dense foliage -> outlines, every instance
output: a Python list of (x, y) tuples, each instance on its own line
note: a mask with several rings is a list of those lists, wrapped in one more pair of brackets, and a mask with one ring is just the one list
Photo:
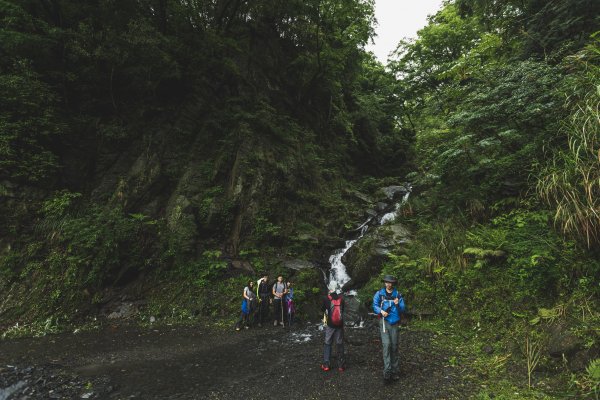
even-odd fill
[[(218, 254), (221, 262), (249, 258), (258, 271), (267, 260), (270, 266), (290, 257), (319, 258), (323, 248), (337, 243), (340, 230), (358, 208), (341, 199), (353, 184), (366, 176), (399, 173), (408, 157), (410, 132), (402, 130), (394, 123), (396, 101), (388, 87), (394, 78), (363, 49), (372, 34), (373, 10), (371, 1), (202, 1), (198, 2), (154, 1), (5, 1), (0, 1), (1, 35), (0, 98), (0, 189), (2, 196), (0, 275), (10, 284), (17, 282), (32, 286), (53, 306), (43, 307), (42, 315), (87, 292), (91, 299), (101, 298), (102, 288), (124, 285), (149, 271), (179, 269), (204, 276), (203, 266), (212, 265), (206, 254)], [(64, 288), (56, 281), (58, 275), (66, 279)]]
[[(592, 396), (598, 393), (599, 320), (600, 232), (600, 113), (600, 2), (589, 0), (449, 0), (414, 40), (402, 41), (385, 68), (363, 49), (373, 35), (373, 0), (178, 1), (166, 0), (81, 1), (0, 0), (0, 291), (0, 327), (20, 321), (70, 319), (98, 312), (122, 287), (149, 301), (145, 315), (185, 319), (195, 314), (228, 316), (238, 305), (215, 302), (218, 293), (238, 291), (246, 279), (260, 273), (295, 273), (283, 268), (284, 261), (297, 258), (322, 264), (351, 228), (364, 219), (364, 197), (355, 190), (372, 194), (381, 186), (408, 180), (416, 187), (403, 218), (412, 228), (412, 242), (393, 251), (382, 272), (398, 275), (414, 314), (438, 314), (471, 343), (490, 342), (504, 355), (482, 356), (493, 368), (479, 366), (482, 377), (510, 376), (509, 358), (517, 373), (528, 364), (528, 385), (539, 361), (548, 372), (574, 371), (552, 383), (571, 394)], [(309, 303), (320, 290), (321, 272), (311, 269), (296, 273), (298, 301)], [(538, 357), (529, 350), (548, 348), (557, 336), (577, 342), (573, 357)], [(362, 293), (366, 294), (380, 283), (376, 276)]]
[[(412, 200), (411, 219), (415, 241), (397, 253), (383, 270), (403, 278), (409, 300), (419, 310), (437, 309), (474, 344), (495, 342), (496, 351), (509, 353), (508, 357), (479, 355), (482, 362), (494, 367), (481, 372), (492, 380), (505, 380), (510, 371), (506, 360), (511, 360), (513, 371), (528, 365), (529, 386), (536, 382), (531, 375), (538, 369), (560, 371), (556, 343), (569, 336), (577, 345), (563, 354), (563, 368), (577, 372), (590, 365), (579, 378), (564, 376), (550, 380), (555, 389), (588, 396), (597, 396), (599, 379), (591, 367), (599, 353), (598, 327), (600, 315), (592, 310), (599, 305), (600, 248), (599, 233), (600, 160), (598, 154), (600, 119), (598, 115), (600, 72), (599, 54), (600, 4), (590, 1), (543, 2), (539, 1), (458, 1), (445, 4), (413, 41), (401, 42), (389, 65), (398, 78), (399, 91), (404, 94), (404, 109), (415, 133), (416, 170), (410, 177), (419, 192)], [(490, 398), (484, 390), (480, 398)], [(502, 391), (499, 384), (491, 390)]]

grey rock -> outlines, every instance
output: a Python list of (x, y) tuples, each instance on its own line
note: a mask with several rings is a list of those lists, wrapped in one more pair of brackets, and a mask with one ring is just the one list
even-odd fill
[(307, 242), (311, 243), (316, 244), (320, 241), (318, 239), (316, 236), (304, 233), (305, 234), (300, 234), (295, 238), (300, 241)]
[(374, 250), (374, 254), (381, 256), (387, 256), (387, 255), (391, 254), (391, 252), (388, 248), (384, 247), (375, 247)]
[(289, 268), (287, 269), (299, 270), (311, 268), (314, 268), (315, 266), (312, 262), (304, 260), (298, 259), (294, 259), (292, 260), (288, 260), (283, 262), (284, 267)]
[(570, 370), (574, 372), (578, 372), (586, 370), (589, 365), (591, 361), (597, 359), (600, 355), (600, 349), (597, 347), (592, 347), (592, 348), (579, 351), (574, 354), (568, 358), (568, 365)]
[(366, 203), (372, 203), (372, 199), (367, 196), (367, 195), (362, 193), (358, 191), (353, 191), (352, 194), (357, 198), (361, 200)]
[(366, 211), (365, 209), (365, 214), (371, 217), (376, 217), (378, 215), (377, 211), (376, 211), (372, 209), (367, 209)]
[(410, 232), (408, 228), (402, 224), (396, 223), (398, 224), (388, 225), (387, 228), (391, 230), (393, 235), (393, 240), (396, 242), (400, 242), (404, 243), (404, 242), (409, 240), (410, 234)]
[(254, 270), (250, 262), (243, 260), (232, 260), (231, 264), (233, 268), (243, 270), (254, 273)]
[(377, 202), (376, 205), (377, 210), (380, 212), (382, 212), (386, 210), (389, 206), (389, 204), (382, 202)]
[(561, 326), (552, 327), (550, 334), (551, 334), (548, 346), (548, 352), (550, 356), (555, 357), (569, 356), (574, 354), (581, 349), (583, 344), (581, 339), (570, 332)]
[(399, 186), (393, 185), (394, 186), (390, 186), (382, 188), (381, 190), (389, 200), (393, 200), (398, 197), (407, 193), (408, 189), (403, 186)]
[(127, 302), (129, 303), (123, 303), (118, 306), (116, 310), (109, 314), (107, 318), (110, 319), (126, 319), (131, 317), (138, 313), (138, 310), (135, 304)]

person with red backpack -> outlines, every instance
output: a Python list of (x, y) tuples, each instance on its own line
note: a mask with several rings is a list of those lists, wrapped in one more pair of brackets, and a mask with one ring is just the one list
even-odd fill
[(320, 368), (324, 371), (330, 371), (330, 361), (332, 350), (332, 344), (335, 340), (337, 351), (337, 359), (338, 371), (343, 372), (346, 368), (345, 363), (343, 339), (344, 339), (343, 310), (344, 312), (344, 299), (342, 295), (337, 292), (338, 288), (336, 282), (330, 282), (329, 287), (329, 294), (323, 299), (322, 310), (325, 313), (326, 323), (324, 327), (325, 334), (324, 355), (323, 363)]
[(405, 312), (405, 305), (403, 297), (394, 286), (397, 281), (392, 275), (385, 275), (383, 279), (385, 287), (376, 292), (373, 298), (373, 312), (380, 317), (380, 332), (383, 349), (384, 373), (384, 383), (388, 383), (392, 380), (399, 380), (399, 366), (398, 343), (400, 315)]

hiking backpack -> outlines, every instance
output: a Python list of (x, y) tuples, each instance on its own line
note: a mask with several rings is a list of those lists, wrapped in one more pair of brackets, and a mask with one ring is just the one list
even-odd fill
[(329, 318), (333, 326), (343, 326), (342, 315), (341, 304), (343, 299), (340, 295), (335, 301), (330, 294), (328, 297), (330, 302)]

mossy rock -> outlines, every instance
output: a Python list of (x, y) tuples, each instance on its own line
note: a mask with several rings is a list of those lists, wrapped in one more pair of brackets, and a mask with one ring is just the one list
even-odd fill
[(363, 286), (374, 275), (378, 275), (383, 264), (388, 258), (387, 253), (382, 251), (378, 245), (379, 243), (378, 237), (372, 235), (364, 238), (353, 246), (342, 258), (342, 262), (346, 265), (348, 274), (352, 278), (353, 286), (358, 287)]
[(305, 269), (314, 268), (315, 266), (312, 262), (300, 259), (292, 259), (294, 260), (289, 260), (283, 261), (283, 265), (285, 268), (292, 269), (298, 271)]

